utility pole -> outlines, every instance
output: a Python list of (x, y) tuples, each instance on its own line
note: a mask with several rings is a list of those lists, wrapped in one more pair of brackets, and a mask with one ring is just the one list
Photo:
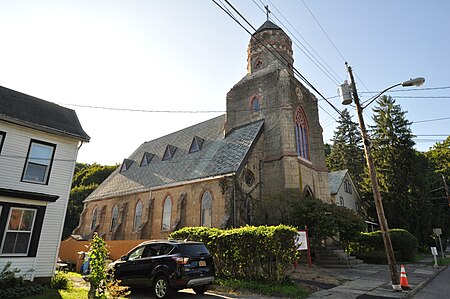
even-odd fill
[(448, 200), (448, 204), (450, 207), (450, 198), (448, 185), (447, 185), (445, 176), (446, 175), (442, 174), (441, 173), (444, 184), (444, 189)]
[(351, 89), (356, 107), (357, 114), (364, 146), (365, 155), (370, 177), (374, 199), (376, 209), (384, 244), (391, 277), (391, 283), (394, 290), (401, 291), (394, 253), (390, 237), (387, 221), (385, 217), (383, 205), (375, 170), (371, 150), (371, 142), (366, 129), (361, 104), (358, 95), (351, 67), (346, 62), (346, 65), (350, 80)]

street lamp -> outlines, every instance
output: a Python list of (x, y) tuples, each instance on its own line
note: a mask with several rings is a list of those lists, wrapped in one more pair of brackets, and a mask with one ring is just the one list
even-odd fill
[(368, 100), (365, 106), (361, 106), (357, 92), (356, 85), (354, 81), (352, 70), (350, 66), (345, 62), (348, 71), (350, 82), (350, 86), (346, 83), (340, 86), (339, 89), (342, 99), (342, 103), (345, 105), (350, 105), (353, 101), (355, 102), (364, 148), (366, 160), (370, 176), (375, 205), (385, 248), (386, 254), (391, 276), (391, 283), (394, 290), (401, 291), (401, 287), (399, 283), (399, 278), (396, 266), (394, 253), (389, 233), (387, 221), (385, 217), (383, 205), (375, 170), (371, 150), (371, 143), (365, 125), (363, 117), (363, 110), (380, 96), (387, 91), (398, 86), (408, 87), (411, 86), (421, 86), (425, 81), (425, 79), (421, 77), (409, 80), (390, 86), (372, 98)]

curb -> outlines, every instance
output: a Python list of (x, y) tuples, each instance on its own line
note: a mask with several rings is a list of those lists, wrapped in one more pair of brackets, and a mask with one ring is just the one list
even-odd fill
[(408, 293), (406, 298), (411, 298), (416, 294), (424, 287), (433, 279), (441, 272), (446, 269), (447, 269), (448, 266), (443, 266), (445, 267), (441, 267), (437, 272), (435, 272), (433, 276), (427, 278), (416, 286), (416, 287), (409, 292)]

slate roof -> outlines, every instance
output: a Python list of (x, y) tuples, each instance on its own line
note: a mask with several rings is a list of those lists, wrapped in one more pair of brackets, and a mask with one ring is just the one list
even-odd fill
[(254, 34), (261, 32), (265, 30), (282, 30), (279, 26), (268, 20), (262, 24), (256, 31)]
[[(264, 121), (260, 120), (232, 130), (224, 137), (225, 114), (151, 141), (142, 143), (127, 159), (134, 161), (126, 171), (120, 172), (120, 167), (115, 171), (94, 191), (89, 195), (85, 201), (108, 198), (146, 191), (166, 186), (174, 185), (195, 180), (228, 174), (239, 173), (245, 163), (246, 159), (261, 133)], [(204, 139), (200, 152), (188, 153), (194, 136)], [(175, 146), (176, 150), (172, 158), (168, 160), (162, 161), (167, 145)], [(139, 166), (142, 158), (146, 152), (154, 155), (149, 164), (144, 166)]]
[(328, 175), (329, 182), (330, 192), (332, 195), (337, 193), (339, 190), (339, 189), (343, 182), (344, 178), (348, 171), (346, 168), (345, 170), (344, 170), (329, 172)]
[(21, 125), (53, 133), (65, 135), (73, 137), (83, 141), (89, 141), (90, 138), (83, 129), (79, 121), (75, 111), (44, 100), (21, 93), (4, 87), (0, 86), (0, 120), (3, 120)]

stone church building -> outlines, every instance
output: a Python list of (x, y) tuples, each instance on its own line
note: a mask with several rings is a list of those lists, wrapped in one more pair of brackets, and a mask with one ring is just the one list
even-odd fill
[(322, 129), (319, 123), (317, 99), (293, 75), (293, 60), (292, 41), (284, 31), (272, 22), (267, 21), (252, 35), (248, 48), (247, 75), (233, 86), (226, 96), (226, 114), (142, 144), (84, 201), (84, 209), (80, 217), (80, 224), (73, 233), (89, 239), (95, 230), (107, 240), (126, 239), (144, 239), (165, 238), (170, 232), (185, 226), (200, 226), (224, 228), (251, 224), (255, 206), (265, 196), (280, 190), (295, 189), (328, 202), (332, 202), (330, 192), (323, 144)]

